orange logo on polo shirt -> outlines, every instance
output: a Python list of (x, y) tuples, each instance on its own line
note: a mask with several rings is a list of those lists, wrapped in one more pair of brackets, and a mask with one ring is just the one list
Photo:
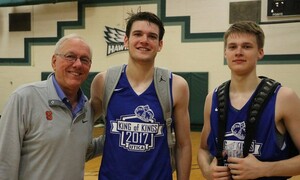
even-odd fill
[(53, 111), (47, 111), (45, 112), (46, 116), (47, 121), (48, 120), (52, 120), (53, 119), (52, 112)]

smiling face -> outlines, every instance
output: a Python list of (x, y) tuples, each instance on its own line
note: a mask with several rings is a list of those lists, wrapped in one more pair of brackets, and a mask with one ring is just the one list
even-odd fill
[(157, 25), (147, 21), (135, 21), (132, 25), (129, 37), (125, 35), (124, 42), (125, 46), (128, 48), (129, 52), (130, 60), (134, 61), (153, 62), (157, 54), (161, 49), (163, 44), (163, 40), (159, 40), (159, 28)]
[(91, 58), (91, 52), (89, 47), (82, 39), (78, 38), (71, 38), (66, 40), (60, 45), (59, 52), (56, 52), (57, 54), (54, 54), (52, 58), (52, 66), (55, 73), (55, 76), (58, 83), (63, 90), (64, 91), (68, 91), (72, 90), (77, 92), (81, 85), (86, 79), (88, 75), (91, 65), (91, 63), (87, 64), (82, 63), (79, 58), (78, 59), (74, 61), (70, 61), (68, 60), (63, 56), (61, 54), (72, 54), (78, 57), (83, 57)]
[(243, 75), (251, 73), (251, 72), (255, 71), (256, 67), (257, 61), (263, 58), (264, 54), (263, 48), (259, 48), (258, 45), (257, 40), (255, 35), (247, 33), (231, 33), (227, 38), (227, 40), (225, 46), (225, 57), (227, 61), (228, 65), (232, 72), (239, 75)]

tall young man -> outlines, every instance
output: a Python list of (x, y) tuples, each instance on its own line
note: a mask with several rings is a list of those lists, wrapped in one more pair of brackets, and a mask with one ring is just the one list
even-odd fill
[[(117, 85), (109, 102), (106, 115), (106, 128), (104, 149), (99, 174), (99, 179), (103, 180), (107, 179), (122, 180), (126, 179), (135, 180), (148, 179), (163, 180), (172, 179), (172, 172), (167, 137), (166, 122), (163, 116), (163, 111), (158, 100), (154, 85), (154, 70), (155, 58), (157, 54), (163, 47), (164, 26), (160, 19), (154, 14), (149, 12), (140, 12), (131, 16), (127, 24), (124, 42), (129, 52), (128, 62), (125, 66)], [(190, 122), (188, 109), (189, 99), (189, 91), (187, 82), (180, 76), (173, 74), (167, 81), (171, 81), (172, 88), (173, 112), (173, 116), (176, 135), (176, 169), (178, 179), (188, 180), (190, 175), (191, 161)], [(91, 92), (91, 103), (95, 113), (97, 119), (102, 113), (102, 106), (104, 86), (104, 82), (106, 71), (97, 75), (92, 83)], [(135, 127), (143, 126), (148, 128), (138, 131), (138, 128), (130, 128), (131, 125)], [(132, 147), (146, 147), (143, 151)], [(153, 127), (158, 128), (159, 131), (154, 131)]]
[[(225, 128), (225, 133), (219, 136), (221, 125), (218, 115), (219, 111), (218, 106), (217, 89), (207, 95), (204, 110), (204, 126), (201, 135), (201, 142), (198, 154), (198, 163), (204, 176), (208, 179), (281, 179), (285, 179), (289, 176), (300, 175), (300, 135), (299, 131), (300, 123), (300, 102), (299, 98), (293, 90), (287, 87), (279, 86), (272, 94), (271, 98), (266, 104), (260, 118), (257, 120), (249, 153), (246, 157), (243, 157), (244, 138), (247, 133), (246, 121), (248, 120), (248, 112), (255, 93), (263, 80), (257, 76), (256, 66), (258, 61), (262, 59), (264, 55), (264, 31), (255, 23), (246, 21), (235, 23), (228, 29), (224, 36), (225, 56), (229, 68), (231, 72), (231, 79), (229, 87), (227, 106), (227, 112)], [(222, 155), (218, 158), (222, 161), (226, 161), (227, 166), (217, 165), (217, 155)], [(224, 138), (223, 142), (217, 142), (223, 136)], [(294, 149), (296, 153), (292, 153), (293, 147)]]

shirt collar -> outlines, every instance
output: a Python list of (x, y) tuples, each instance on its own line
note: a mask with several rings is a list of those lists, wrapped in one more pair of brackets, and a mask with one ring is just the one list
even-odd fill
[(55, 89), (57, 93), (57, 94), (63, 103), (72, 111), (73, 115), (74, 115), (80, 111), (84, 106), (84, 105), (87, 100), (85, 98), (83, 94), (84, 94), (81, 89), (78, 92), (78, 103), (74, 110), (72, 110), (72, 106), (71, 106), (70, 102), (61, 88), (58, 83), (55, 77), (55, 74), (53, 74), (52, 79)]
[(64, 93), (58, 83), (56, 79), (54, 73), (52, 76), (52, 80), (56, 91), (60, 99), (63, 101), (68, 98), (66, 96)]

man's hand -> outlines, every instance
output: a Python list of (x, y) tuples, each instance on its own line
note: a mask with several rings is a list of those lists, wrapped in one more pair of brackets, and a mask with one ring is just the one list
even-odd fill
[(261, 171), (263, 170), (262, 166), (262, 162), (259, 161), (254, 155), (250, 154), (247, 157), (243, 158), (229, 157), (227, 161), (228, 161), (228, 168), (229, 168), (232, 175), (232, 179), (255, 179), (263, 176), (262, 172)]
[(206, 175), (208, 176), (206, 178), (210, 180), (229, 180), (231, 179), (231, 175), (230, 170), (227, 166), (217, 166), (217, 160), (218, 159), (214, 158), (210, 165), (210, 173)]

